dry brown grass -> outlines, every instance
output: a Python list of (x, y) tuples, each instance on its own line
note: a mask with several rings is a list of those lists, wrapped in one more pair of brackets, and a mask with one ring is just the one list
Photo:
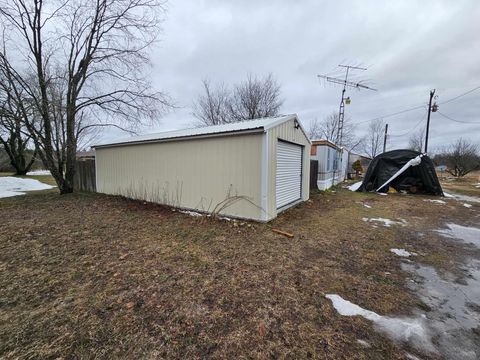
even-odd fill
[[(447, 206), (437, 206), (423, 201), (421, 196), (382, 196), (341, 191), (313, 194), (310, 201), (286, 212), (269, 224), (247, 223), (237, 226), (229, 222), (190, 217), (161, 206), (95, 194), (75, 194), (61, 196), (48, 192), (0, 200), (0, 341), (0, 358), (262, 358), (399, 359), (404, 357), (405, 345), (396, 344), (374, 331), (370, 323), (363, 318), (340, 317), (323, 295), (334, 293), (381, 314), (407, 314), (422, 303), (405, 288), (405, 274), (400, 271), (399, 261), (388, 249), (392, 247), (403, 247), (420, 253), (419, 261), (447, 267), (464, 256), (461, 249), (430, 232), (448, 219), (455, 218), (467, 223), (478, 210), (466, 209), (449, 199)], [(365, 216), (408, 220), (408, 227), (375, 228), (361, 220)], [(293, 240), (274, 233), (272, 227), (295, 233)], [(366, 340), (373, 345), (367, 350), (357, 343), (357, 338)], [(362, 203), (369, 203), (373, 208), (366, 209)]]

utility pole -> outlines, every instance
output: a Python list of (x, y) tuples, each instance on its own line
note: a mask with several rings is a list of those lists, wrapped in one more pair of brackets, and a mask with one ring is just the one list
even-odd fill
[[(324, 75), (317, 75), (318, 78), (322, 78), (329, 82), (343, 85), (341, 96), (341, 100), (339, 108), (339, 112), (338, 127), (335, 142), (337, 149), (341, 144), (343, 140), (344, 115), (345, 113), (345, 103), (350, 104), (350, 97), (345, 98), (345, 93), (347, 88), (366, 89), (376, 91), (376, 89), (371, 88), (359, 82), (355, 83), (355, 82), (348, 81), (348, 76), (351, 69), (364, 71), (368, 69), (365, 68), (340, 64), (339, 67), (345, 68), (345, 78), (343, 79), (335, 78)], [(338, 164), (341, 160), (341, 156), (338, 160), (338, 152), (336, 152), (337, 161), (334, 161), (334, 171), (333, 175), (332, 186), (336, 185), (335, 184), (336, 174), (338, 168)]]
[(435, 91), (435, 89), (434, 89), (430, 91), (429, 105), (428, 109), (427, 122), (426, 132), (425, 145), (425, 151), (423, 152), (427, 153), (428, 148), (428, 144), (429, 132), (430, 123), (431, 111), (436, 112), (438, 107), (436, 104), (435, 105), (434, 103), (432, 107), (432, 103), (434, 97)]
[(384, 142), (383, 146), (383, 150), (384, 154), (386, 152), (386, 148), (388, 129), (388, 122), (385, 126)]

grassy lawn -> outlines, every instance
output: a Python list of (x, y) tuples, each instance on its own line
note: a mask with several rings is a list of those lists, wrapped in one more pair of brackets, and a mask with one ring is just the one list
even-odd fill
[[(446, 200), (448, 205), (440, 206), (424, 201), (429, 197), (419, 196), (362, 194), (340, 189), (336, 192), (313, 193), (310, 201), (284, 213), (269, 224), (220, 221), (191, 217), (161, 206), (97, 194), (79, 193), (60, 196), (54, 191), (31, 192), (27, 195), (0, 199), (0, 358), (287, 358), (404, 359), (405, 350), (416, 353), (405, 345), (395, 343), (374, 330), (370, 322), (362, 318), (339, 316), (324, 295), (333, 292), (379, 314), (409, 314), (416, 308), (426, 308), (406, 287), (406, 274), (400, 270), (400, 260), (388, 249), (398, 247), (417, 252), (419, 262), (447, 269), (466, 255), (462, 249), (431, 231), (450, 221), (471, 225), (478, 221), (478, 203), (468, 210), (455, 200)], [(408, 226), (374, 227), (362, 217), (378, 217), (407, 220)], [(272, 232), (272, 227), (295, 234), (293, 240)], [(358, 339), (367, 340), (372, 347), (366, 348), (357, 343)]]

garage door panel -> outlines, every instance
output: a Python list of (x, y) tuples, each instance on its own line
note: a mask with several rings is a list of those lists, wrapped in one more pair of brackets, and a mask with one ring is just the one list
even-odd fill
[(277, 144), (277, 160), (276, 183), (276, 197), (277, 209), (301, 199), (302, 162), (302, 146), (282, 141), (279, 140)]

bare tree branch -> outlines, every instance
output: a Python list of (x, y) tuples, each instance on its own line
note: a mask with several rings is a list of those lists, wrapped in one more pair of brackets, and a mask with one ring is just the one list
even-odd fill
[[(145, 70), (149, 62), (148, 48), (157, 40), (164, 11), (164, 2), (160, 0), (53, 0), (47, 3), (42, 0), (0, 0), (0, 23), (10, 36), (4, 38), (3, 47), (0, 53), (0, 71), (7, 75), (12, 86), (7, 90), (18, 102), (25, 128), (30, 134), (40, 157), (55, 179), (62, 194), (73, 191), (73, 178), (75, 170), (76, 151), (80, 140), (83, 145), (87, 138), (98, 134), (99, 129), (112, 126), (127, 131), (156, 120), (171, 104), (171, 100), (163, 93), (153, 90)], [(26, 104), (34, 109), (27, 112)]]
[(233, 91), (223, 84), (213, 88), (208, 80), (203, 80), (203, 87), (204, 93), (199, 96), (193, 107), (193, 115), (198, 119), (201, 126), (222, 124), (278, 115), (280, 109), (283, 102), (280, 98), (280, 86), (271, 74), (263, 78), (259, 78), (249, 75), (246, 80), (233, 86)]
[(384, 131), (385, 125), (384, 121), (381, 119), (378, 119), (371, 121), (368, 127), (368, 133), (365, 139), (364, 146), (364, 151), (367, 155), (373, 159), (376, 156), (381, 152), (383, 144)]

